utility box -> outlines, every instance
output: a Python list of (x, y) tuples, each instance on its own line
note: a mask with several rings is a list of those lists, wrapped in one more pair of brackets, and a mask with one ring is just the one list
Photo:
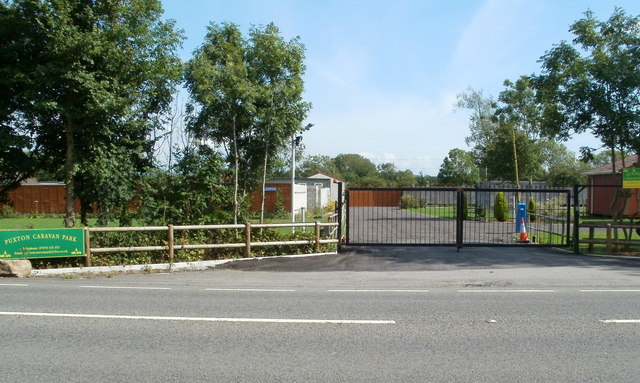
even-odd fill
[(523, 231), (523, 225), (525, 225), (527, 221), (527, 204), (525, 203), (517, 203), (516, 206), (516, 221), (515, 219), (516, 227), (516, 233), (522, 233)]

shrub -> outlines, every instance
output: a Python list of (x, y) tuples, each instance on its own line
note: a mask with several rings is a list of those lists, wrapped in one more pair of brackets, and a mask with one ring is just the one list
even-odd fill
[(497, 221), (501, 222), (505, 222), (508, 218), (508, 206), (506, 198), (503, 192), (497, 192), (494, 203), (494, 216)]
[(274, 207), (274, 218), (284, 218), (288, 216), (288, 214), (285, 208), (284, 197), (284, 196), (281, 190), (277, 191), (275, 206)]
[(476, 206), (475, 211), (475, 217), (478, 218), (486, 218), (487, 214), (487, 210), (486, 207), (480, 206)]
[(528, 205), (528, 210), (529, 218), (530, 222), (535, 222), (536, 220), (536, 201), (533, 196), (529, 198)]
[(410, 195), (402, 195), (400, 199), (400, 208), (403, 209), (419, 208), (423, 208), (427, 206), (427, 203), (425, 199), (421, 198), (415, 198)]
[(463, 221), (468, 219), (468, 206), (466, 193), (462, 192), (461, 196), (462, 202), (462, 211), (461, 213)]
[(16, 218), (20, 216), (20, 214), (14, 210), (11, 206), (7, 205), (2, 205), (0, 209), (0, 218)]

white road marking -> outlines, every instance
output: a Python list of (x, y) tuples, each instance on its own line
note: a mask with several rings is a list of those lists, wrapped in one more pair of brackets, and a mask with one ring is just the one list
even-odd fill
[(237, 288), (206, 288), (205, 291), (224, 291), (245, 292), (295, 292), (295, 290), (287, 289), (263, 289)]
[(27, 284), (23, 284), (11, 283), (6, 284), (2, 283), (4, 284), (0, 284), (0, 286), (6, 286), (23, 287), (28, 287), (28, 285)]
[(475, 289), (462, 289), (457, 292), (468, 293), (551, 293), (556, 291), (554, 290), (550, 290), (528, 289), (493, 289), (489, 290), (481, 289), (483, 290)]
[(171, 290), (171, 288), (165, 287), (154, 287), (132, 286), (78, 286), (81, 288), (102, 289), (121, 289), (142, 290)]
[(614, 289), (611, 289), (607, 290), (580, 290), (580, 292), (585, 293), (640, 293), (640, 290), (634, 290)]
[(606, 323), (625, 324), (640, 324), (640, 319), (625, 319), (623, 320), (600, 320), (600, 322)]
[(238, 322), (261, 323), (282, 323), (305, 324), (345, 324), (376, 325), (397, 324), (392, 320), (352, 320), (330, 319), (285, 319), (263, 318), (218, 318), (196, 317), (172, 317), (150, 316), (111, 315), (87, 314), (44, 313), (25, 312), (0, 312), (0, 315), (7, 316), (23, 316), (46, 317), (78, 318), (89, 319), (113, 319), (136, 320), (173, 321), (210, 322)]
[(334, 289), (332, 290), (327, 290), (330, 292), (372, 292), (376, 293), (380, 292), (384, 293), (385, 292), (389, 292), (393, 293), (397, 292), (404, 293), (428, 293), (430, 290), (407, 289)]

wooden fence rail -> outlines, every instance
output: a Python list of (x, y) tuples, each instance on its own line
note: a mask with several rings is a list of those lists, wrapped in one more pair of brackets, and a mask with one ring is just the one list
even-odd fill
[[(614, 247), (617, 248), (622, 245), (633, 245), (640, 246), (640, 240), (622, 238), (618, 238), (617, 231), (621, 229), (636, 231), (637, 232), (640, 228), (640, 224), (636, 223), (602, 222), (582, 222), (580, 227), (589, 229), (589, 237), (580, 239), (580, 243), (587, 243), (589, 252), (593, 252), (593, 245), (598, 244), (605, 245), (608, 254), (611, 254)], [(606, 238), (595, 238), (595, 229), (605, 229)]]
[[(84, 231), (85, 235), (86, 256), (85, 263), (87, 267), (91, 266), (91, 254), (96, 253), (129, 252), (150, 251), (168, 251), (169, 264), (173, 264), (175, 250), (198, 249), (245, 248), (245, 257), (251, 257), (251, 247), (268, 246), (301, 245), (314, 244), (316, 252), (319, 252), (321, 244), (339, 244), (339, 238), (321, 238), (322, 227), (338, 227), (338, 222), (313, 222), (311, 223), (250, 224), (252, 223), (239, 224), (217, 225), (156, 226), (140, 227), (85, 227)], [(166, 245), (146, 246), (111, 247), (91, 248), (91, 232), (135, 232), (137, 231), (167, 231)], [(225, 229), (244, 230), (244, 241), (236, 243), (198, 244), (175, 244), (174, 235), (175, 231), (198, 230), (222, 230)], [(313, 240), (295, 240), (287, 241), (255, 242), (251, 241), (251, 230), (255, 228), (285, 228), (287, 227), (313, 227), (315, 231), (315, 236)], [(335, 230), (330, 230), (330, 237), (334, 237)]]

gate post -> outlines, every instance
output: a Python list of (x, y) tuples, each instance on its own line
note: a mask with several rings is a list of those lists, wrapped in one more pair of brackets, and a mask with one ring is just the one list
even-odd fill
[(461, 188), (457, 189), (456, 200), (457, 209), (456, 213), (456, 243), (457, 251), (458, 253), (463, 246), (463, 233), (464, 227), (463, 196), (464, 190)]
[[(343, 183), (338, 181), (338, 194), (337, 209), (338, 221), (337, 236), (338, 242), (337, 249), (339, 253), (341, 251), (342, 243), (342, 236), (343, 214)], [(347, 226), (347, 236), (348, 234), (348, 224)], [(347, 220), (348, 223), (348, 217)]]
[(574, 214), (573, 221), (574, 219), (573, 226), (573, 251), (575, 255), (580, 254), (579, 237), (580, 223), (579, 225), (580, 215), (579, 209), (580, 205), (579, 194), (581, 190), (580, 189), (579, 185), (573, 185), (573, 194)]

